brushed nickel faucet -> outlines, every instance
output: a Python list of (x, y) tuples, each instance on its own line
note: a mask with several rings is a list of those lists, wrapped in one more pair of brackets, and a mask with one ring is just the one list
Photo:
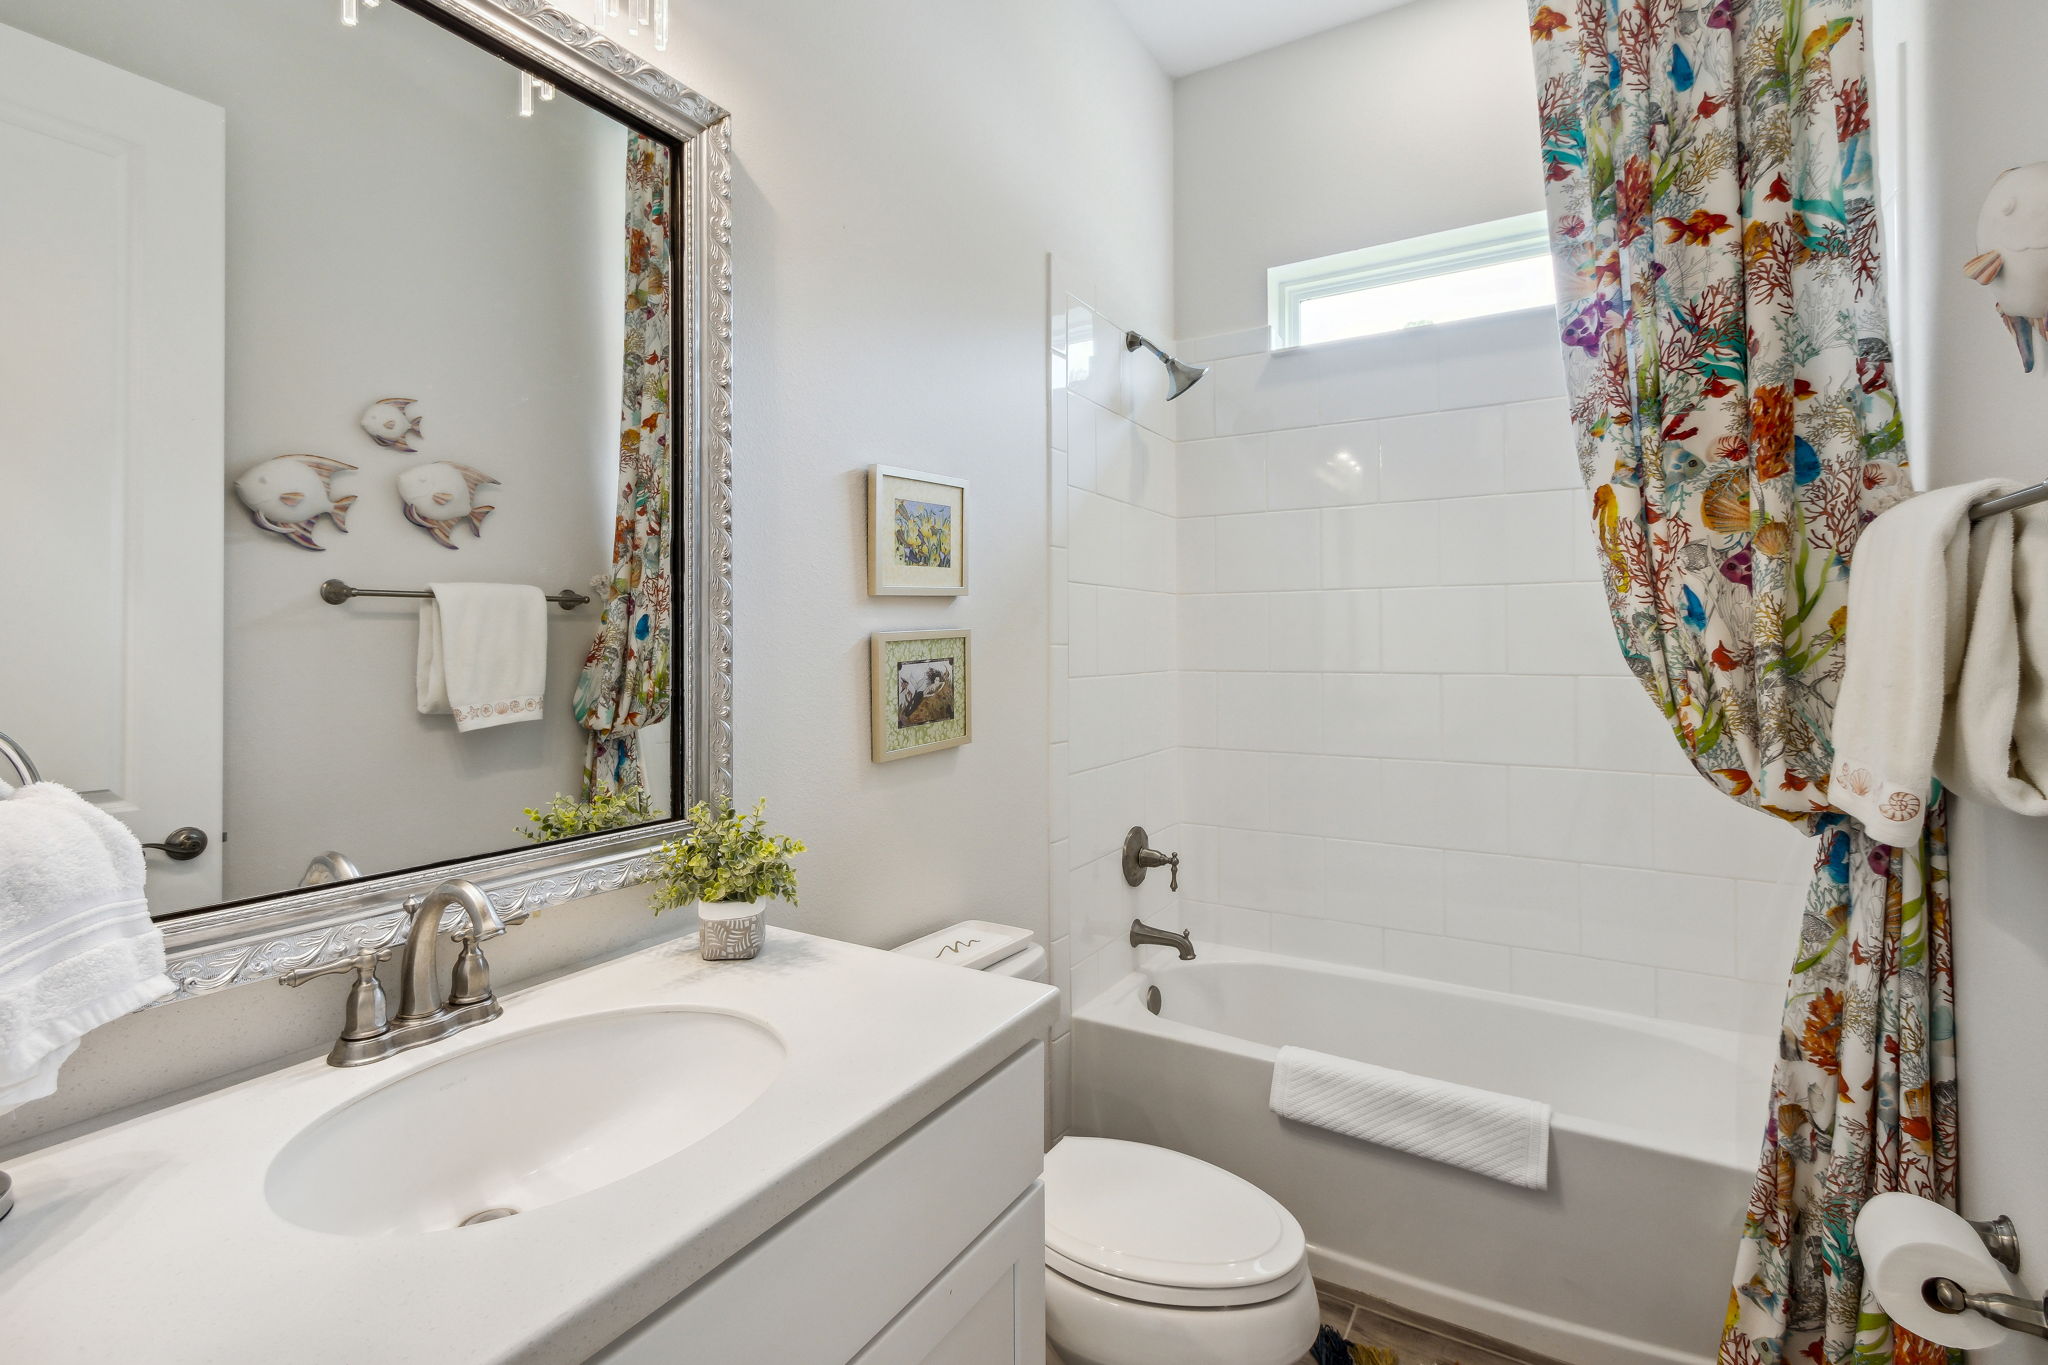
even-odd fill
[(1190, 933), (1168, 931), (1147, 925), (1140, 920), (1134, 919), (1131, 926), (1129, 942), (1134, 947), (1152, 945), (1170, 947), (1176, 950), (1181, 961), (1191, 960), (1197, 957)]
[[(387, 1021), (384, 993), (375, 973), (376, 964), (390, 956), (390, 950), (364, 949), (352, 958), (322, 967), (288, 972), (278, 979), (293, 988), (320, 976), (351, 971), (357, 975), (346, 1005), (344, 1029), (328, 1058), (330, 1066), (352, 1066), (377, 1061), (499, 1017), (503, 1012), (491, 989), (488, 964), (478, 945), (505, 932), (505, 926), (482, 891), (466, 879), (452, 879), (403, 904), (410, 918), (401, 965), (401, 1001), (397, 1019)], [(468, 919), (467, 931), (456, 935), (462, 946), (451, 975), (451, 991), (445, 998), (440, 991), (439, 922), (449, 907), (461, 907)]]

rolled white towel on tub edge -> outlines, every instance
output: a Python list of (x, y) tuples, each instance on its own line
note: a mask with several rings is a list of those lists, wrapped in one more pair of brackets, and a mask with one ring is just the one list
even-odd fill
[(1282, 1117), (1454, 1166), (1527, 1189), (1546, 1190), (1551, 1105), (1411, 1074), (1296, 1047), (1281, 1047), (1275, 1062), (1269, 1106)]

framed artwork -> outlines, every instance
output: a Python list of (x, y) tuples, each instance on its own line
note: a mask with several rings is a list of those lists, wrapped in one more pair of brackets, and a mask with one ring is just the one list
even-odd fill
[(964, 480), (877, 464), (869, 470), (869, 591), (871, 595), (959, 596), (967, 594), (967, 484)]
[(872, 757), (877, 764), (963, 745), (971, 741), (971, 695), (970, 632), (963, 629), (875, 634), (871, 642)]

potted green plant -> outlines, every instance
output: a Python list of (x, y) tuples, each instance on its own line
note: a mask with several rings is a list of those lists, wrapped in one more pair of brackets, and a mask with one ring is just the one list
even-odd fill
[(797, 881), (790, 859), (806, 850), (801, 840), (768, 834), (765, 823), (765, 800), (756, 803), (749, 815), (738, 812), (729, 800), (721, 799), (716, 810), (702, 801), (686, 812), (684, 833), (655, 850), (655, 911), (686, 907), (694, 909), (700, 924), (700, 955), (708, 960), (752, 959), (759, 951), (765, 939), (763, 900), (778, 899), (797, 904)]

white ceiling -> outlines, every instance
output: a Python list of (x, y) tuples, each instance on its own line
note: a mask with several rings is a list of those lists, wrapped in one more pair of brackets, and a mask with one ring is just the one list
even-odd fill
[(1407, 0), (1111, 0), (1169, 75), (1178, 77), (1324, 31), (1398, 6)]

